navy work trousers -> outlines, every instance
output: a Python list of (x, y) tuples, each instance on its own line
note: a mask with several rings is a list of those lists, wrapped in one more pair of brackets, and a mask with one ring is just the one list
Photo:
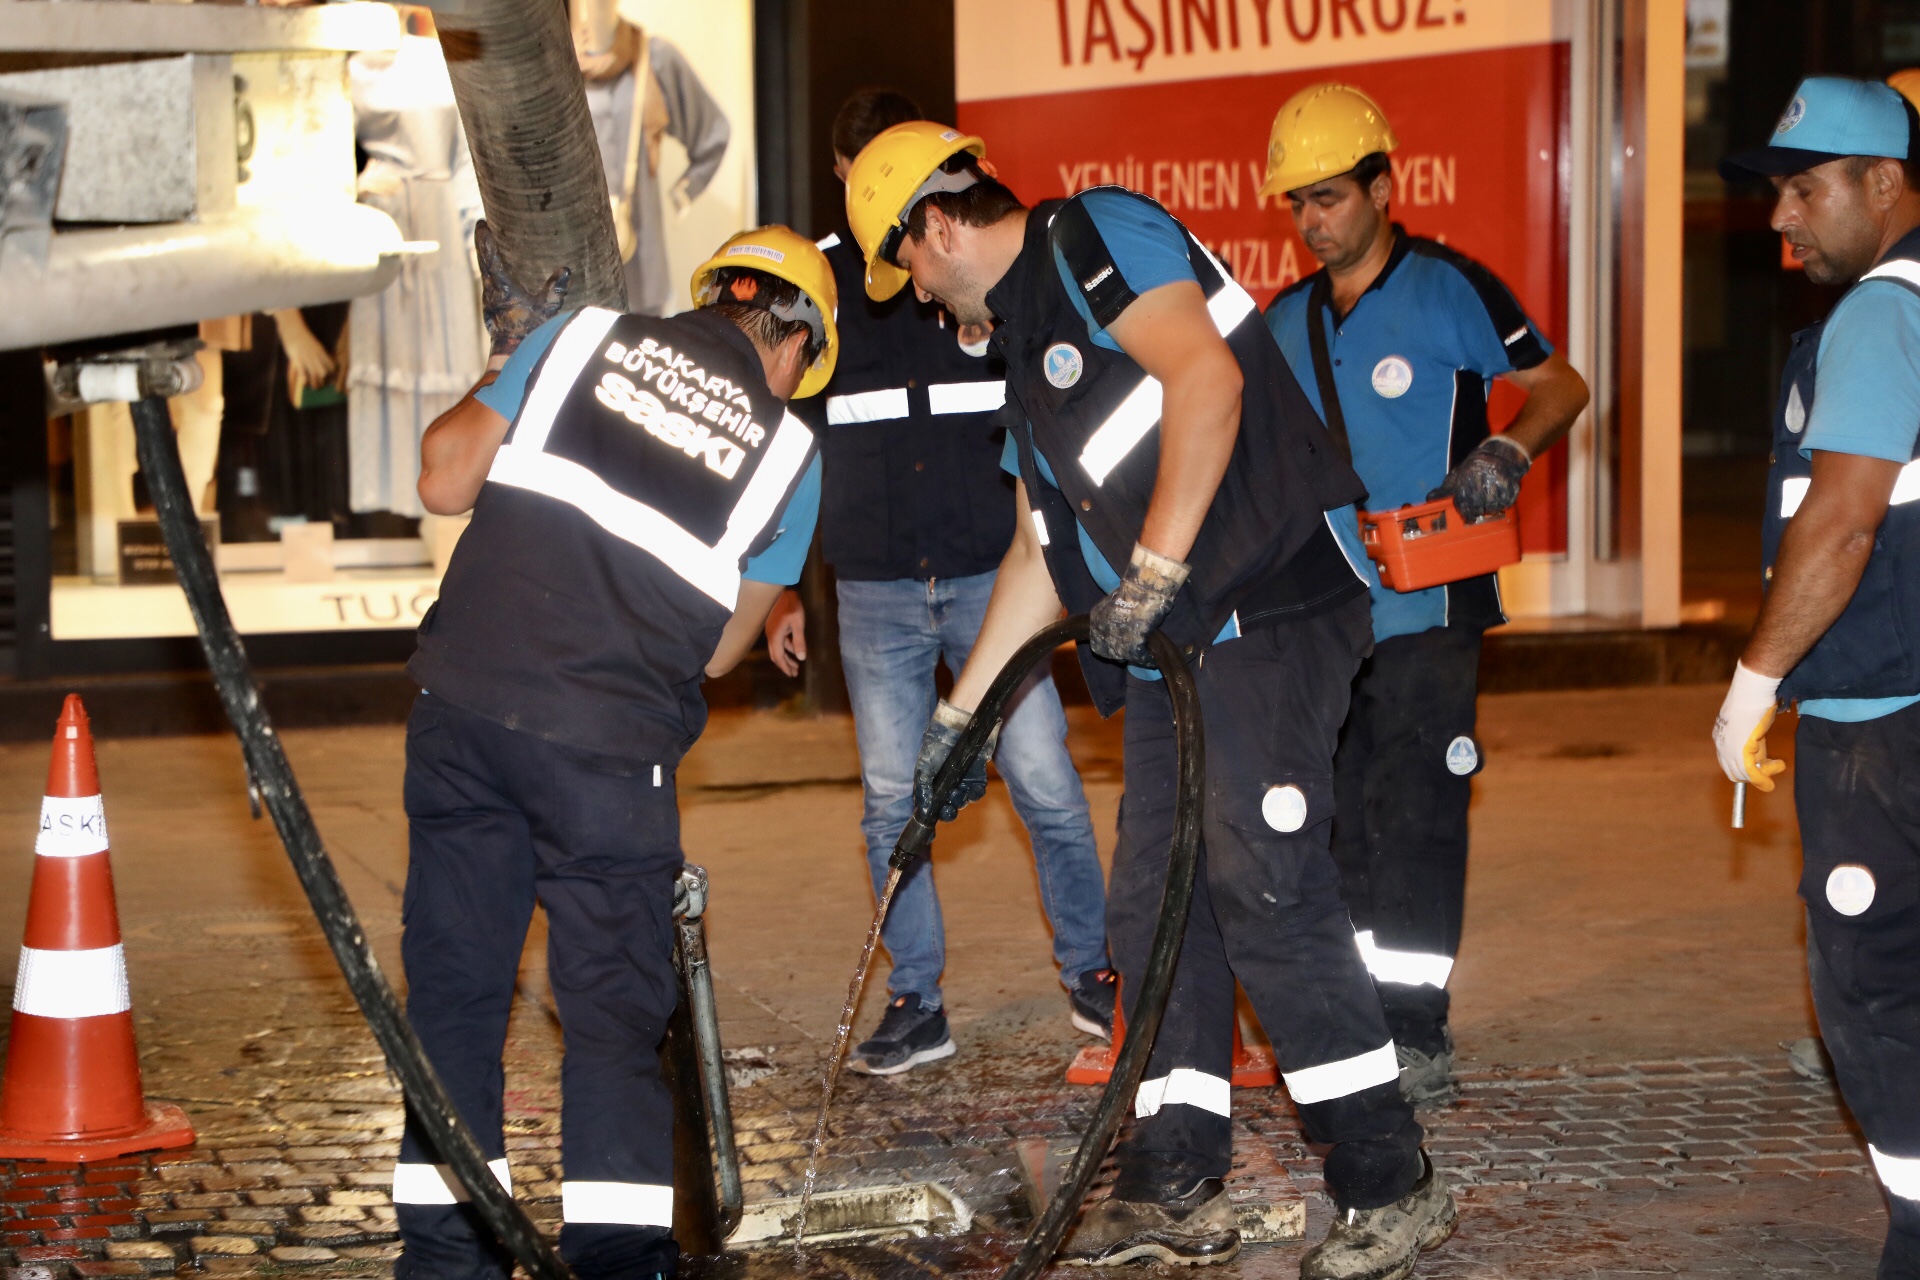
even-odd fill
[[(404, 801), (410, 828), (410, 859), (403, 910), (408, 1016), (454, 1102), (505, 1182), (502, 1057), (522, 949), (536, 899), (549, 915), (548, 973), (566, 1045), (562, 1075), (563, 1205), (562, 1253), (583, 1279), (672, 1274), (672, 1106), (657, 1054), (678, 995), (671, 955), (672, 886), (683, 862), (671, 768), (598, 757), (517, 732), (422, 693), (409, 717)], [(397, 1280), (505, 1280), (512, 1267), (410, 1116), (395, 1174), (394, 1194), (403, 1249)]]
[(1336, 812), (1331, 846), (1348, 906), (1396, 1042), (1431, 1055), (1447, 1048), (1448, 982), (1462, 933), (1472, 777), (1483, 763), (1475, 735), (1477, 686), (1482, 637), (1477, 629), (1443, 627), (1380, 641), (1354, 681), (1352, 704), (1335, 756)]
[[(1167, 1010), (1135, 1104), (1136, 1125), (1119, 1148), (1116, 1196), (1154, 1201), (1184, 1192), (1199, 1178), (1224, 1176), (1230, 1168), (1230, 1077), (1236, 977), (1275, 1046), (1279, 1067), (1311, 1139), (1331, 1145), (1324, 1171), (1329, 1190), (1341, 1208), (1377, 1208), (1406, 1195), (1420, 1175), (1420, 1128), (1398, 1089), (1398, 1066), (1376, 992), (1361, 958), (1328, 847), (1333, 814), (1333, 751), (1356, 667), (1370, 642), (1368, 604), (1363, 596), (1317, 618), (1264, 626), (1207, 650), (1194, 669), (1205, 727), (1206, 785), (1201, 858), (1190, 916)], [(1125, 787), (1108, 901), (1110, 938), (1129, 1014), (1133, 1014), (1167, 877), (1177, 786), (1173, 708), (1162, 683), (1129, 676), (1124, 737)]]
[(1796, 735), (1795, 794), (1804, 852), (1800, 893), (1807, 905), (1809, 973), (1819, 1024), (1843, 1096), (1869, 1143), (1872, 1160), (1888, 1195), (1891, 1227), (1877, 1274), (1881, 1280), (1920, 1280), (1920, 1011), (1920, 704), (1876, 719), (1850, 724), (1802, 714)]

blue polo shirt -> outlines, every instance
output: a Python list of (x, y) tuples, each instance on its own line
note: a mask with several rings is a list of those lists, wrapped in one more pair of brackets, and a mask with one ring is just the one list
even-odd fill
[[(1843, 297), (1820, 335), (1814, 397), (1799, 451), (1806, 458), (1817, 450), (1877, 458), (1905, 465), (1911, 461), (1920, 427), (1920, 297), (1894, 280), (1868, 280)], [(1879, 718), (1920, 702), (1920, 695), (1902, 697), (1805, 699), (1799, 703), (1799, 713), (1836, 721), (1857, 722)]]
[[(1199, 282), (1188, 255), (1187, 235), (1178, 222), (1159, 206), (1118, 190), (1093, 190), (1079, 197), (1123, 277), (1137, 296), (1155, 288), (1182, 280)], [(1124, 351), (1118, 341), (1096, 322), (1061, 253), (1055, 250), (1055, 264), (1074, 306), (1088, 327), (1092, 342), (1111, 351)], [(1096, 585), (1109, 593), (1119, 585), (1120, 575), (1101, 552), (1082, 524), (1074, 522), (1081, 554)], [(1329, 522), (1348, 559), (1356, 568), (1368, 564), (1359, 540), (1353, 506), (1328, 513)], [(1018, 444), (1010, 434), (1002, 450), (1001, 469), (1019, 476)], [(1035, 447), (1035, 461), (1041, 477), (1058, 486), (1048, 459)], [(1215, 643), (1239, 638), (1238, 618), (1229, 619)], [(1159, 679), (1158, 672), (1133, 666), (1132, 673), (1146, 679)]]
[[(822, 463), (816, 453), (780, 516), (774, 541), (759, 555), (749, 558), (741, 573), (744, 579), (787, 587), (799, 583), (820, 509)], [(569, 309), (545, 323), (522, 341), (492, 383), (475, 393), (474, 398), (512, 422), (521, 409), (532, 373), (563, 325), (575, 313)]]
[[(1408, 235), (1396, 225), (1394, 249), (1384, 269), (1343, 320), (1335, 322), (1330, 296), (1322, 311), (1334, 381), (1357, 470), (1368, 491), (1367, 509), (1381, 511), (1421, 502), (1488, 432), (1486, 399), (1492, 377), (1541, 364), (1553, 350), (1503, 283), (1483, 266), (1439, 243)], [(1483, 579), (1402, 594), (1382, 585), (1373, 562), (1367, 561), (1376, 642), (1447, 625), (1484, 627), (1503, 621), (1495, 584)], [(1309, 400), (1326, 417), (1312, 359), (1307, 320), (1313, 292), (1329, 289), (1324, 269), (1281, 292), (1266, 311), (1266, 320)]]

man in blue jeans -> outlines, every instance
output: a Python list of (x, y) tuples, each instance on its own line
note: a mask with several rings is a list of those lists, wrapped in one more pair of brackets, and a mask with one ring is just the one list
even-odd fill
[[(937, 700), (935, 669), (942, 659), (956, 673), (964, 666), (984, 617), (998, 566), (1012, 540), (1015, 512), (1011, 485), (999, 469), (1004, 370), (986, 351), (987, 332), (964, 333), (943, 310), (904, 293), (882, 304), (865, 298), (865, 263), (848, 235), (822, 241), (841, 288), (841, 360), (825, 394), (795, 408), (823, 439), (822, 553), (837, 575), (840, 651), (857, 730), (865, 799), (863, 830), (876, 894), (888, 875), (887, 858), (913, 810), (914, 763)], [(1103, 1038), (1110, 1034), (1115, 989), (1105, 939), (1105, 889), (1083, 787), (1066, 747), (1064, 711), (1050, 677), (1040, 672), (1017, 697), (1004, 722), (994, 760), (1031, 839), (1043, 907), (1053, 927), (1055, 957), (1076, 1028)], [(944, 932), (930, 859), (910, 870), (894, 898), (883, 937), (893, 961), (889, 1004), (874, 1035), (856, 1047), (850, 1067), (871, 1074), (895, 1074), (954, 1054), (939, 981), (945, 964)], [(843, 178), (853, 156), (886, 127), (921, 116), (902, 94), (869, 89), (849, 99), (834, 121), (835, 172)], [(800, 599), (789, 591), (766, 624), (775, 663), (791, 676), (806, 653)]]

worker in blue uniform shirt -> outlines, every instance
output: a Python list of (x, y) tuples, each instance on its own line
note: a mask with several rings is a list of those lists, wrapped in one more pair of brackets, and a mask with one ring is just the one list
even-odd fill
[(1456, 1205), (1422, 1148), (1422, 1130), (1397, 1087), (1397, 1062), (1378, 999), (1356, 946), (1327, 846), (1332, 814), (1332, 753), (1356, 667), (1371, 643), (1365, 584), (1334, 531), (1351, 522), (1361, 483), (1335, 451), (1246, 294), (1201, 243), (1151, 199), (1113, 187), (1029, 208), (982, 168), (983, 141), (926, 121), (880, 133), (857, 157), (847, 183), (850, 225), (864, 253), (868, 296), (888, 298), (909, 281), (965, 323), (998, 322), (992, 345), (1007, 363), (1020, 518), (971, 657), (927, 728), (915, 777), (923, 817), (949, 817), (986, 787), (978, 761), (940, 815), (929, 813), (932, 783), (990, 682), (1018, 646), (1066, 609), (1091, 615), (1081, 665), (1103, 714), (1125, 707), (1125, 791), (1108, 898), (1108, 930), (1125, 1000), (1137, 1000), (1168, 871), (1177, 775), (1170, 698), (1146, 666), (1148, 635), (1159, 629), (1186, 653), (1203, 707), (1207, 772), (1198, 880), (1164, 1020), (1137, 1096), (1110, 1197), (1087, 1212), (1064, 1247), (1063, 1260), (1102, 1267), (1143, 1259), (1198, 1266), (1234, 1257), (1240, 1241), (1223, 1180), (1231, 1164), (1230, 1082), (1236, 978), (1275, 1042), (1280, 1068), (1311, 1140), (1328, 1145), (1324, 1178), (1339, 1211), (1327, 1236), (1300, 1264), (1306, 1280), (1402, 1275), (1453, 1231)]
[[(1287, 197), (1300, 235), (1324, 267), (1276, 296), (1265, 317), (1296, 377), (1336, 438), (1343, 438), (1376, 513), (1448, 495), (1469, 521), (1499, 514), (1514, 504), (1531, 461), (1564, 436), (1588, 401), (1586, 383), (1545, 340), (1504, 285), (1485, 267), (1442, 244), (1408, 234), (1391, 220), (1393, 133), (1376, 104), (1357, 88), (1328, 82), (1301, 90), (1275, 118), (1263, 195)], [(1375, 649), (1360, 669), (1336, 757), (1333, 850), (1361, 948), (1381, 993), (1408, 1098), (1419, 1105), (1441, 1105), (1455, 1095), (1447, 985), (1462, 936), (1471, 780), (1484, 763), (1475, 732), (1478, 669), (1484, 628), (1505, 622), (1494, 574), (1402, 594), (1382, 584), (1368, 561)], [(1487, 396), (1494, 377), (1504, 377), (1528, 394), (1520, 415), (1503, 434), (1489, 434)]]
[[(993, 590), (995, 571), (1013, 536), (1012, 484), (999, 471), (1004, 372), (1000, 359), (987, 353), (987, 330), (963, 331), (941, 307), (902, 294), (881, 303), (865, 297), (865, 265), (848, 235), (823, 241), (841, 296), (842, 357), (826, 390), (796, 409), (823, 442), (822, 551), (837, 580), (839, 649), (860, 748), (867, 860), (877, 896), (889, 873), (888, 859), (913, 810), (913, 763), (936, 700), (935, 669), (942, 658), (953, 673), (965, 663)], [(1036, 876), (1073, 1025), (1090, 1035), (1110, 1035), (1115, 980), (1107, 958), (1103, 876), (1084, 789), (1066, 746), (1066, 718), (1050, 674), (1041, 670), (1015, 699), (993, 759), (1031, 839)], [(888, 1004), (874, 1033), (853, 1050), (851, 1070), (893, 1075), (954, 1054), (940, 981), (946, 963), (944, 930), (931, 861), (911, 868), (896, 891), (883, 934), (892, 961)], [(832, 127), (838, 177), (882, 129), (921, 117), (916, 105), (898, 92), (864, 89), (844, 103)], [(797, 594), (788, 592), (768, 620), (769, 652), (790, 675), (805, 652), (804, 612)]]
[(1801, 82), (1767, 145), (1723, 160), (1720, 172), (1731, 181), (1769, 178), (1778, 195), (1771, 222), (1814, 283), (1851, 286), (1825, 320), (1795, 335), (1785, 364), (1776, 416), (1763, 531), (1765, 598), (1713, 730), (1719, 762), (1729, 779), (1769, 792), (1785, 764), (1767, 757), (1766, 735), (1779, 705), (1798, 701), (1795, 794), (1804, 864), (1799, 889), (1807, 908), (1809, 976), (1821, 1032), (1843, 1097), (1868, 1141), (1870, 1157), (1888, 1195), (1891, 1222), (1877, 1274), (1883, 1280), (1920, 1279), (1920, 854), (1920, 498), (1920, 116), (1888, 85), (1817, 76)]
[[(423, 688), (409, 719), (404, 800), (411, 835), (402, 949), (409, 989), (408, 1016), (439, 1076), (504, 1184), (510, 1185), (502, 1131), (502, 1054), (521, 950), (536, 900), (548, 912), (550, 981), (563, 1030), (561, 1252), (581, 1279), (669, 1275), (674, 1271), (672, 1107), (657, 1053), (677, 997), (670, 928), (674, 883), (683, 863), (674, 782), (677, 765), (706, 725), (701, 678), (725, 673), (751, 648), (779, 591), (798, 580), (816, 520), (820, 476), (814, 435), (784, 404), (825, 384), (836, 356), (833, 276), (813, 243), (780, 226), (732, 237), (693, 277), (694, 311), (666, 319), (591, 307), (564, 311), (565, 273), (524, 295), (506, 274), (483, 224), (476, 234), (495, 358), (505, 363), (424, 434), (419, 492), (427, 511), (471, 514), (407, 670)], [(409, 1121), (394, 1174), (402, 1280), (507, 1280), (512, 1263), (473, 1215), (421, 1131)]]

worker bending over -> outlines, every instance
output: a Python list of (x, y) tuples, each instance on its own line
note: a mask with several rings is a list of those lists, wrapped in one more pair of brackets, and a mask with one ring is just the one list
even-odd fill
[[(1012, 483), (999, 467), (1004, 434), (996, 419), (1005, 399), (1004, 368), (987, 349), (987, 332), (963, 330), (942, 308), (901, 294), (879, 303), (864, 296), (865, 263), (849, 235), (832, 237), (825, 250), (844, 303), (839, 320), (844, 352), (831, 383), (799, 413), (820, 434), (823, 466), (821, 544), (838, 590), (838, 644), (860, 750), (866, 853), (876, 897), (890, 873), (889, 858), (914, 809), (913, 776), (921, 736), (937, 701), (936, 667), (943, 658), (952, 673), (963, 666), (985, 614), (998, 566), (1014, 534)], [(1085, 793), (1066, 744), (1066, 718), (1050, 673), (1040, 670), (1023, 688), (1007, 712), (993, 760), (1030, 838), (1036, 876), (1074, 1026), (1092, 1035), (1110, 1036), (1115, 983), (1107, 958), (1104, 881)], [(855, 1047), (852, 1070), (893, 1075), (954, 1054), (941, 983), (946, 961), (945, 932), (930, 857), (907, 869), (889, 909), (883, 938), (892, 961), (887, 1007), (873, 1035)], [(847, 100), (833, 122), (837, 177), (881, 130), (921, 116), (901, 93), (866, 89)], [(788, 592), (768, 620), (769, 653), (792, 675), (806, 650), (799, 595)]]
[[(1530, 462), (1565, 435), (1589, 398), (1584, 380), (1549, 345), (1502, 282), (1482, 265), (1436, 241), (1410, 235), (1391, 220), (1393, 132), (1378, 106), (1357, 88), (1331, 83), (1309, 87), (1288, 100), (1274, 120), (1263, 196), (1286, 196), (1305, 245), (1325, 266), (1276, 296), (1265, 317), (1295, 376), (1365, 484), (1369, 510), (1386, 511), (1448, 495), (1468, 521), (1499, 515), (1515, 503)], [(1461, 939), (1472, 779), (1485, 762), (1475, 731), (1478, 668), (1484, 628), (1506, 621), (1493, 573), (1405, 594), (1383, 585), (1372, 563), (1359, 559), (1370, 582), (1374, 651), (1361, 666), (1335, 758), (1333, 852), (1362, 952), (1377, 984), (1399, 1059), (1403, 1092), (1418, 1106), (1445, 1103), (1455, 1094), (1447, 983)], [(1504, 434), (1490, 435), (1486, 399), (1494, 377), (1504, 377), (1528, 395), (1520, 414)]]
[(1877, 1274), (1883, 1280), (1920, 1279), (1920, 878), (1920, 504), (1920, 197), (1920, 116), (1888, 85), (1817, 76), (1801, 83), (1766, 146), (1726, 158), (1719, 168), (1729, 181), (1769, 178), (1778, 195), (1772, 221), (1813, 283), (1851, 286), (1826, 319), (1795, 335), (1783, 369), (1763, 525), (1764, 601), (1713, 730), (1718, 759), (1727, 777), (1770, 792), (1785, 763), (1767, 758), (1766, 736), (1778, 705), (1798, 700), (1795, 797), (1805, 867), (1798, 888), (1807, 906), (1809, 974), (1818, 1020), (1842, 1095), (1861, 1128), (1889, 1200), (1891, 1222)]
[[(1109, 187), (1028, 209), (980, 168), (982, 140), (919, 121), (882, 132), (857, 158), (848, 179), (849, 220), (867, 261), (867, 293), (886, 298), (911, 280), (968, 325), (998, 320), (992, 343), (1004, 360), (1016, 419), (1008, 449), (1021, 515), (972, 656), (928, 729), (918, 769), (924, 795), (992, 678), (1021, 643), (1067, 608), (1091, 612), (1091, 652), (1082, 663), (1100, 711), (1125, 710), (1125, 791), (1108, 898), (1109, 932), (1126, 999), (1136, 999), (1167, 874), (1177, 776), (1170, 700), (1148, 663), (1147, 635), (1163, 628), (1189, 658), (1202, 702), (1208, 771), (1199, 877), (1165, 1020), (1137, 1097), (1112, 1196), (1087, 1213), (1063, 1250), (1067, 1260), (1103, 1266), (1142, 1258), (1197, 1265), (1233, 1257), (1240, 1241), (1222, 1181), (1230, 1166), (1230, 1075), (1236, 977), (1275, 1041), (1281, 1069), (1311, 1139), (1330, 1145), (1324, 1175), (1339, 1212), (1330, 1234), (1301, 1264), (1308, 1279), (1401, 1275), (1453, 1230), (1455, 1204), (1421, 1148), (1422, 1131), (1398, 1089), (1394, 1048), (1352, 932), (1328, 849), (1334, 744), (1357, 666), (1371, 644), (1365, 583), (1334, 537), (1363, 488), (1331, 444), (1244, 291), (1186, 229), (1150, 199)], [(976, 764), (954, 806), (984, 790), (984, 767)]]
[[(523, 943), (536, 900), (550, 919), (548, 971), (565, 1038), (561, 1252), (581, 1279), (672, 1274), (672, 1107), (657, 1053), (678, 994), (671, 954), (673, 885), (682, 865), (674, 773), (707, 720), (699, 682), (731, 669), (751, 647), (778, 592), (798, 579), (817, 515), (819, 472), (813, 433), (785, 410), (786, 399), (824, 386), (837, 354), (833, 276), (814, 245), (780, 226), (735, 235), (692, 278), (697, 310), (668, 319), (590, 308), (564, 312), (564, 272), (534, 296), (516, 289), (482, 224), (477, 234), (488, 326), (504, 368), (431, 425), (422, 442), (421, 501), (437, 515), (473, 510), (407, 669), (423, 689), (408, 722), (405, 804), (411, 834), (403, 944), (410, 1020), (457, 1108), (507, 1184), (502, 1131), (502, 1054)], [(410, 1120), (394, 1176), (403, 1280), (506, 1280), (512, 1263), (464, 1204), (442, 1161)]]

